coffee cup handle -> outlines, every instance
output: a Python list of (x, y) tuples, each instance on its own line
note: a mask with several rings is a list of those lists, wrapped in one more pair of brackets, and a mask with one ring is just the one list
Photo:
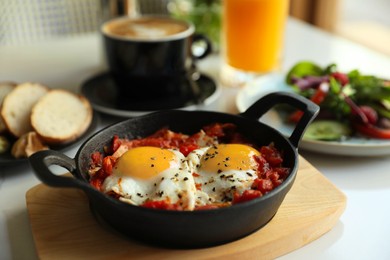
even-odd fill
[[(210, 40), (205, 36), (201, 34), (194, 34), (192, 38), (192, 44), (191, 48), (192, 56), (194, 59), (202, 59), (209, 55), (212, 51), (212, 44)], [(198, 43), (196, 42), (203, 42), (205, 45), (204, 51), (200, 54), (196, 54), (194, 51), (194, 44)]]

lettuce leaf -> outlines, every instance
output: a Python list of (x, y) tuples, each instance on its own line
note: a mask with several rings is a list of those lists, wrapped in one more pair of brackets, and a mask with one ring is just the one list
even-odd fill
[(301, 61), (293, 66), (290, 70), (286, 77), (286, 83), (288, 84), (292, 84), (292, 78), (301, 78), (307, 76), (320, 76), (324, 75), (324, 71), (321, 67), (316, 64), (309, 61)]

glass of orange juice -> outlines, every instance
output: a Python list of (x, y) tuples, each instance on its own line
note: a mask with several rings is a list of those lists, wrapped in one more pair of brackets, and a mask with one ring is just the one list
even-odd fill
[(222, 38), (223, 39), (222, 48), (223, 55), (225, 62), (225, 78), (232, 76), (232, 71), (236, 70), (236, 73), (242, 73), (241, 78), (230, 80), (232, 84), (239, 83), (246, 80), (245, 75), (262, 75), (276, 70), (280, 67), (282, 52), (285, 23), (288, 14), (289, 0), (224, 0), (222, 17), (223, 21)]

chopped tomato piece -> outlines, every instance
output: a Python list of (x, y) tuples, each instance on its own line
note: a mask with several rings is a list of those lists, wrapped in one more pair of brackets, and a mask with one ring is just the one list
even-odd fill
[(278, 167), (282, 164), (283, 160), (281, 153), (273, 146), (271, 145), (267, 146), (264, 146), (260, 148), (260, 152), (261, 154), (272, 167)]
[(227, 123), (223, 124), (211, 124), (213, 125), (206, 126), (203, 128), (205, 132), (208, 136), (218, 137), (222, 137), (226, 136), (227, 133), (230, 132), (234, 131), (236, 128), (237, 127), (233, 124)]
[(112, 149), (111, 153), (114, 153), (120, 146), (122, 142), (118, 136), (116, 134), (113, 138), (112, 143)]
[(262, 196), (262, 193), (258, 190), (246, 190), (240, 195), (238, 192), (234, 193), (233, 204), (241, 203), (244, 202), (249, 201)]
[(90, 180), (90, 184), (98, 190), (101, 191), (102, 186), (104, 181), (108, 175), (107, 174), (102, 168), (94, 174), (91, 178)]
[(173, 210), (182, 210), (182, 208), (180, 205), (169, 203), (169, 202), (165, 200), (160, 200), (162, 201), (148, 201), (144, 202), (141, 206), (143, 207), (156, 209)]
[(278, 180), (280, 176), (279, 175), (278, 173), (272, 170), (273, 171), (269, 171), (267, 174), (267, 176), (273, 183)]
[(252, 188), (258, 190), (262, 193), (266, 193), (270, 191), (274, 188), (272, 181), (269, 179), (255, 179), (253, 183)]
[(171, 148), (171, 141), (160, 138), (146, 138), (148, 139), (144, 139), (134, 140), (132, 141), (127, 143), (126, 145), (131, 148), (143, 146), (149, 146), (163, 148)]
[(96, 178), (95, 176), (90, 179), (90, 184), (95, 188), (100, 191), (101, 191), (101, 187), (104, 180), (103, 178)]
[(200, 206), (195, 207), (195, 210), (203, 210), (216, 209), (221, 208), (217, 205), (211, 204), (208, 205)]
[(91, 156), (91, 160), (92, 160), (91, 164), (94, 166), (98, 166), (102, 165), (103, 157), (103, 155), (99, 152), (94, 152)]
[(180, 146), (179, 151), (185, 156), (186, 156), (191, 152), (194, 150), (199, 148), (200, 147), (196, 144), (185, 144)]
[(280, 179), (284, 179), (288, 176), (290, 172), (290, 168), (282, 167), (277, 167), (273, 169), (276, 173), (277, 172), (280, 177)]
[(113, 165), (114, 165), (116, 160), (115, 158), (111, 156), (108, 156), (103, 159), (103, 164), (102, 164), (104, 172), (108, 175), (107, 176), (112, 174)]
[(269, 172), (270, 167), (269, 163), (267, 161), (264, 157), (260, 155), (261, 156), (254, 156), (255, 160), (258, 164), (258, 169), (257, 169), (259, 177), (262, 177), (268, 170)]

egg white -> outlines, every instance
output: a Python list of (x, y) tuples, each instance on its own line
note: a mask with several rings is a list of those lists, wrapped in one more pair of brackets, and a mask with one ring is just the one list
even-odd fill
[(187, 156), (188, 164), (193, 171), (197, 173), (196, 177), (194, 177), (195, 183), (200, 184), (200, 189), (197, 193), (197, 199), (196, 204), (199, 206), (205, 205), (211, 202), (222, 203), (231, 201), (235, 192), (241, 194), (252, 186), (254, 180), (258, 177), (256, 171), (252, 169), (242, 170), (226, 170), (218, 173), (203, 170), (201, 163), (202, 158), (211, 147), (204, 147), (193, 151)]
[(159, 173), (155, 176), (148, 179), (141, 179), (125, 175), (114, 168), (113, 174), (106, 178), (103, 184), (103, 191), (107, 193), (113, 192), (119, 195), (119, 200), (135, 205), (141, 205), (147, 200), (169, 200), (170, 203), (179, 203), (184, 209), (193, 210), (195, 206), (195, 199), (196, 187), (192, 176), (192, 172), (189, 168), (184, 156), (179, 151), (171, 150), (175, 155), (175, 163), (171, 164), (170, 168)]

